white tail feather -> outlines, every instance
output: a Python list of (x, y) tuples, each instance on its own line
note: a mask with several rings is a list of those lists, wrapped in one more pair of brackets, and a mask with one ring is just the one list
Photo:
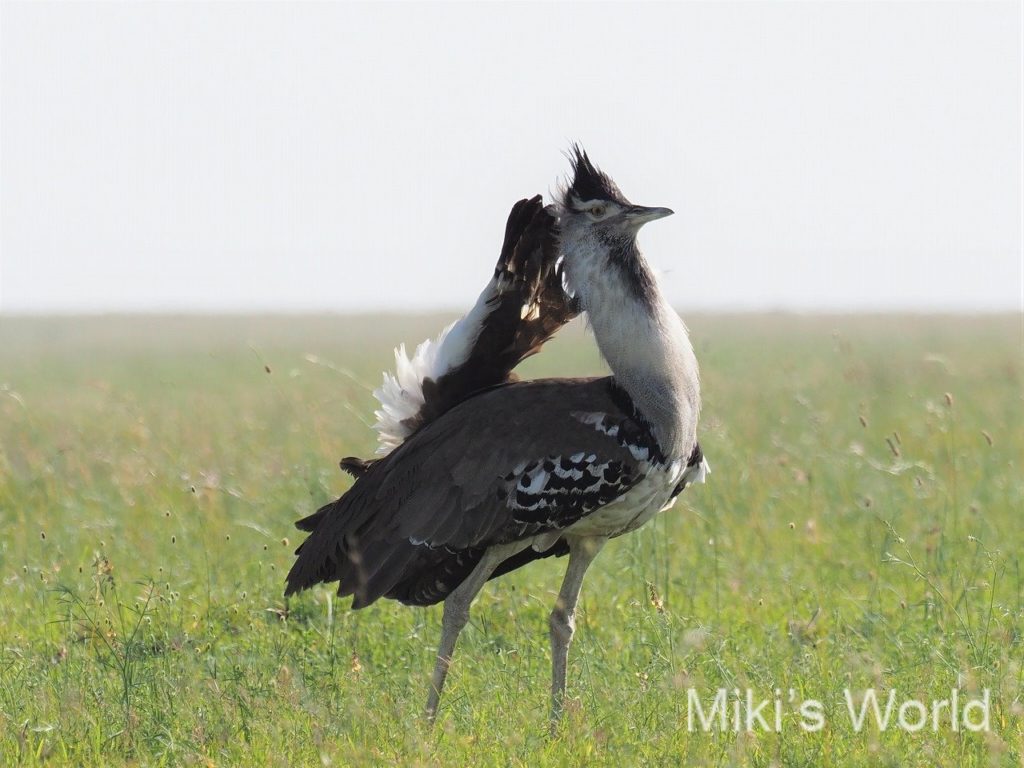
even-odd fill
[(423, 379), (429, 377), (435, 380), (466, 361), (490, 311), (491, 302), (498, 292), (498, 281), (492, 278), (472, 309), (464, 317), (448, 326), (434, 339), (428, 339), (419, 344), (411, 359), (402, 343), (395, 351), (395, 374), (384, 372), (383, 385), (373, 392), (382, 407), (375, 412), (377, 420), (374, 428), (378, 433), (377, 455), (386, 455), (399, 446), (411, 433), (411, 429), (405, 422), (417, 416), (425, 401), (422, 386)]
[(435, 340), (423, 340), (410, 360), (404, 343), (395, 349), (395, 374), (384, 372), (382, 385), (373, 392), (381, 406), (375, 413), (377, 420), (374, 427), (378, 434), (377, 455), (385, 455), (399, 446), (411, 434), (411, 429), (404, 422), (416, 416), (425, 402), (422, 387), (423, 379), (434, 374), (440, 349), (445, 338), (453, 327), (448, 325)]

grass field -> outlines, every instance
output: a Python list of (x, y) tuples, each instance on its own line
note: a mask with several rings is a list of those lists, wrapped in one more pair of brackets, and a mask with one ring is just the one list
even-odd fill
[[(372, 390), (397, 341), (415, 342), (439, 329), (443, 318), (176, 319), (172, 318), (0, 319), (0, 765), (642, 765), (1024, 765), (1024, 368), (1019, 318), (697, 316), (689, 322), (702, 367), (705, 403), (700, 439), (714, 473), (644, 530), (610, 543), (587, 577), (570, 668), (570, 711), (559, 738), (547, 738), (549, 663), (547, 618), (565, 561), (544, 561), (488, 585), (462, 638), (434, 731), (419, 721), (440, 624), (440, 608), (410, 609), (386, 601), (354, 614), (325, 587), (284, 603), (281, 587), (299, 536), (291, 523), (348, 487), (335, 462), (343, 455), (372, 453)], [(926, 701), (991, 692), (989, 732), (953, 731), (948, 719), (917, 732), (852, 726), (842, 691), (871, 689)], [(687, 730), (689, 689), (707, 705), (723, 686), (771, 699), (782, 690), (782, 731)], [(526, 367), (525, 375), (599, 373), (602, 369), (589, 337), (572, 328)], [(789, 692), (822, 702), (826, 727), (808, 734), (790, 705)]]

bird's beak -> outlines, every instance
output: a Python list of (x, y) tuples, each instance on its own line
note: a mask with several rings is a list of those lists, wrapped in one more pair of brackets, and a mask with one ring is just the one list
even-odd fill
[(627, 219), (636, 226), (640, 226), (649, 222), (672, 215), (674, 211), (665, 207), (656, 207), (632, 206), (624, 212)]

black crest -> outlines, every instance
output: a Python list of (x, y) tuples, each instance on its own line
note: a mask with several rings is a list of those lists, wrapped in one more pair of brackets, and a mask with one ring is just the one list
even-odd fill
[(578, 143), (573, 143), (569, 158), (572, 163), (574, 176), (571, 184), (565, 191), (563, 197), (563, 204), (567, 207), (571, 207), (573, 197), (577, 198), (582, 201), (597, 200), (610, 200), (625, 204), (629, 203), (612, 179), (593, 164), (586, 153)]

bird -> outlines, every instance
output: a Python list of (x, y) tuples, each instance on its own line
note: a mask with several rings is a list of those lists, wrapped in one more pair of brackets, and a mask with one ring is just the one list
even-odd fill
[[(548, 622), (552, 654), (551, 723), (555, 730), (564, 710), (568, 657), (584, 575), (609, 539), (634, 531), (671, 505), (686, 486), (704, 482), (709, 469), (696, 435), (701, 401), (697, 360), (684, 323), (669, 303), (652, 268), (637, 246), (637, 233), (647, 223), (674, 213), (669, 208), (634, 205), (577, 143), (570, 148), (571, 177), (548, 207), (537, 197), (517, 203), (509, 217), (505, 241), (495, 274), (468, 315), (408, 356), (403, 347), (396, 351), (396, 371), (378, 392), (379, 455), (372, 460), (344, 459), (341, 466), (356, 477), (346, 494), (296, 523), (309, 534), (296, 551), (296, 560), (287, 577), (286, 596), (321, 583), (338, 582), (338, 595), (351, 596), (354, 610), (386, 597), (414, 607), (443, 603), (441, 637), (428, 690), (426, 719), (434, 722), (459, 635), (468, 622), (470, 606), (486, 582), (541, 558), (569, 556), (565, 574)], [(518, 381), (511, 370), (579, 312), (584, 314), (611, 375)]]

